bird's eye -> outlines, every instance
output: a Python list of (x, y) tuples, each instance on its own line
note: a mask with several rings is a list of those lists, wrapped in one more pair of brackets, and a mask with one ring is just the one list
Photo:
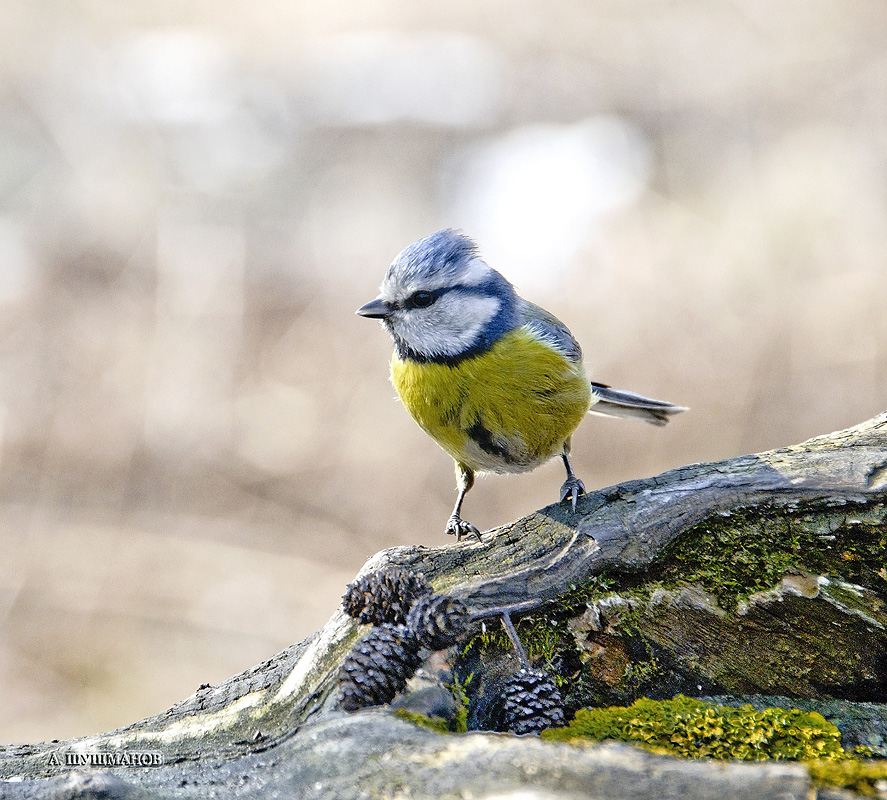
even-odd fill
[(433, 293), (425, 291), (419, 291), (411, 295), (408, 302), (411, 307), (418, 308), (424, 308), (430, 306), (435, 301), (436, 297)]

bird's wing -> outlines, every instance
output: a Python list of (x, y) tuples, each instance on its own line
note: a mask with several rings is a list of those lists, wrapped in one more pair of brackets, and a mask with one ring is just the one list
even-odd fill
[(523, 321), (523, 325), (545, 342), (562, 353), (569, 360), (579, 363), (582, 359), (582, 352), (579, 344), (564, 324), (552, 314), (539, 306), (523, 299), (519, 299), (518, 309)]

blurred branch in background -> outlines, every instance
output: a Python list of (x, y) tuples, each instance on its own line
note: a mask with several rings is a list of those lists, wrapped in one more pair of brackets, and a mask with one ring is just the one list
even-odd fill
[[(439, 524), (452, 503), (451, 465), (398, 407), (386, 377), (388, 338), (352, 316), (373, 295), (389, 261), (405, 244), (442, 226), (460, 226), (476, 238), (491, 264), (568, 323), (583, 345), (595, 378), (689, 405), (694, 411), (661, 433), (589, 419), (574, 441), (576, 468), (593, 487), (676, 466), (774, 447), (854, 424), (884, 410), (887, 390), (887, 12), (882, 4), (632, 3), (397, 4), (226, 3), (192, 7), (97, 0), (66, 6), (12, 0), (2, 9), (5, 45), (0, 67), (0, 513), (6, 554), (0, 575), (0, 738), (6, 741), (61, 737), (107, 729), (150, 713), (268, 656), (322, 624), (363, 559), (383, 547), (406, 542), (444, 544)], [(471, 518), (489, 528), (555, 499), (554, 471), (483, 482), (471, 497)]]

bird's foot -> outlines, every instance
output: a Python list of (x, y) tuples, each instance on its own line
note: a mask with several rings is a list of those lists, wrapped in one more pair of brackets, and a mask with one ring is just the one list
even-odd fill
[(583, 482), (574, 476), (566, 479), (563, 484), (560, 491), (560, 503), (569, 499), (571, 503), (573, 510), (575, 510), (578, 498), (586, 492)]
[(474, 535), (478, 541), (482, 541), (479, 530), (472, 524), (464, 520), (458, 514), (453, 514), (447, 522), (446, 531), (447, 535), (455, 535), (458, 543), (463, 536)]

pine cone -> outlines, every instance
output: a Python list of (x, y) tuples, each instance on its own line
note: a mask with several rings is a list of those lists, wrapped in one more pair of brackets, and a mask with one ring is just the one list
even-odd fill
[(345, 611), (360, 622), (381, 625), (386, 623), (397, 624), (404, 624), (410, 608), (419, 597), (431, 592), (431, 588), (421, 573), (416, 573), (400, 567), (388, 567), (360, 578), (348, 586), (343, 599), (343, 606)]
[(559, 691), (550, 677), (541, 671), (522, 669), (506, 683), (503, 689), (504, 707), (504, 715), (507, 729), (518, 734), (537, 733), (548, 728), (561, 726), (564, 722), (563, 704)]
[(419, 645), (412, 633), (405, 626), (385, 624), (374, 628), (360, 640), (345, 659), (339, 671), (339, 703), (346, 711), (354, 711), (362, 707), (389, 703), (398, 692), (402, 690), (421, 662), (418, 653)]
[(416, 601), (409, 613), (406, 624), (421, 644), (433, 650), (441, 650), (453, 645), (464, 632), (469, 620), (469, 611), (462, 601), (447, 595), (425, 595)]

